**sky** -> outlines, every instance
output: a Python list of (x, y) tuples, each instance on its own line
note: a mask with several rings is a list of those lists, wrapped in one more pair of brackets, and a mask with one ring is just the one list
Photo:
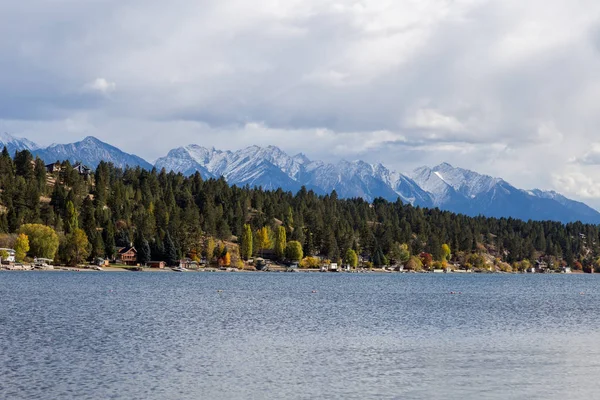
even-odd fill
[(77, 141), (89, 134), (153, 162), (173, 148), (191, 143), (233, 151), (251, 145), (276, 145), (291, 154), (303, 152), (310, 158), (329, 161), (362, 159), (401, 171), (444, 162), (502, 178), (520, 188), (555, 190), (599, 208), (600, 200), (600, 2), (592, 0), (285, 0), (94, 0), (29, 0), (0, 2), (0, 130), (44, 145)]

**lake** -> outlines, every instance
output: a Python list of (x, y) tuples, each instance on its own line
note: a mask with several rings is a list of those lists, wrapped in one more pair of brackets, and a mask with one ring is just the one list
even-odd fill
[(305, 273), (138, 273), (0, 272), (0, 398), (7, 399), (436, 399), (587, 399), (600, 397), (600, 275), (329, 274)]

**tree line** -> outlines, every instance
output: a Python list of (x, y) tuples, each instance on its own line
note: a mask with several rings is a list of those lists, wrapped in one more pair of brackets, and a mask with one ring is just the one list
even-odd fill
[[(53, 258), (72, 263), (99, 257), (114, 258), (118, 247), (135, 245), (140, 261), (163, 260), (171, 264), (184, 257), (234, 263), (266, 254), (270, 257), (297, 261), (310, 266), (319, 257), (348, 264), (369, 263), (376, 266), (401, 263), (415, 269), (448, 263), (478, 266), (490, 261), (518, 269), (541, 260), (553, 266), (567, 265), (584, 269), (600, 267), (599, 226), (580, 223), (563, 224), (551, 221), (525, 221), (509, 218), (470, 217), (436, 209), (428, 209), (379, 199), (369, 202), (362, 199), (339, 199), (336, 193), (320, 195), (303, 187), (296, 194), (282, 190), (266, 191), (259, 188), (230, 186), (224, 179), (203, 179), (199, 173), (190, 176), (154, 169), (150, 171), (138, 167), (121, 169), (102, 161), (91, 176), (80, 175), (68, 161), (60, 162), (60, 171), (47, 173), (44, 163), (26, 150), (10, 155), (5, 147), (0, 156), (0, 232), (12, 235), (24, 235), (34, 242), (40, 226), (50, 228), (57, 238), (49, 234), (53, 243), (58, 242)], [(25, 253), (41, 256), (29, 248)]]

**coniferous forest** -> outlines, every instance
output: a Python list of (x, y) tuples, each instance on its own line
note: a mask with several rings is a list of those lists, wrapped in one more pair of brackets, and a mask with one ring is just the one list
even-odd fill
[(87, 176), (67, 161), (58, 163), (50, 172), (42, 160), (36, 159), (26, 150), (11, 156), (5, 147), (0, 156), (0, 228), (5, 246), (12, 246), (25, 257), (48, 256), (60, 262), (75, 264), (98, 257), (113, 259), (119, 247), (136, 246), (140, 262), (163, 260), (172, 265), (185, 257), (241, 264), (243, 259), (267, 253), (278, 259), (298, 259), (301, 266), (313, 265), (316, 256), (352, 265), (373, 266), (404, 264), (408, 269), (437, 268), (450, 264), (470, 268), (494, 268), (507, 271), (523, 270), (534, 263), (543, 263), (556, 270), (565, 265), (590, 272), (600, 266), (600, 233), (597, 226), (578, 223), (565, 224), (549, 221), (524, 221), (508, 218), (469, 217), (435, 209), (424, 209), (405, 204), (377, 199), (372, 203), (359, 199), (339, 199), (335, 192), (322, 197), (304, 188), (294, 194), (280, 190), (267, 191), (257, 188), (229, 186), (224, 179), (203, 180), (199, 173), (189, 177), (164, 171), (115, 168), (112, 164), (102, 163)]

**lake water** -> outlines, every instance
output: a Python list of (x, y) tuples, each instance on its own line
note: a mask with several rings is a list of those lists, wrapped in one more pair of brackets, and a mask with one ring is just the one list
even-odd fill
[(122, 273), (4, 272), (0, 274), (0, 398), (5, 399), (409, 399), (586, 399), (600, 398), (600, 276), (550, 275), (522, 275), (239, 273)]

